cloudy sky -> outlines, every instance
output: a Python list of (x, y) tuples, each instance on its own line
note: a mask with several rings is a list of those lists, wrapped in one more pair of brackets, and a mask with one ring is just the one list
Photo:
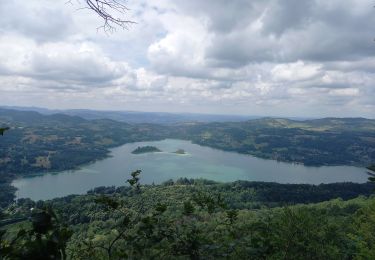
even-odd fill
[(108, 35), (96, 28), (103, 24), (99, 17), (87, 10), (77, 10), (81, 5), (74, 0), (68, 5), (66, 0), (7, 0), (0, 5), (0, 91), (1, 105), (24, 106), (34, 106), (63, 109), (68, 108), (85, 108), (109, 110), (128, 110), (286, 116), (321, 117), (330, 116), (358, 116), (375, 118), (375, 12), (373, 1), (359, 0), (201, 0), (128, 0), (127, 5), (131, 9), (127, 17), (138, 23), (127, 30), (118, 29), (115, 33)]

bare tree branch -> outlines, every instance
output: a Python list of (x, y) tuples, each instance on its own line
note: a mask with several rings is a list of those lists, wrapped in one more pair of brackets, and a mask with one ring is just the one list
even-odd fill
[[(93, 11), (103, 19), (104, 24), (96, 29), (103, 29), (107, 33), (111, 33), (115, 31), (117, 27), (124, 29), (128, 29), (132, 24), (136, 24), (136, 22), (125, 18), (125, 16), (130, 10), (125, 4), (125, 0), (84, 0), (85, 4), (84, 3), (85, 7), (79, 9), (88, 9)], [(68, 3), (72, 3), (72, 0), (69, 0)]]

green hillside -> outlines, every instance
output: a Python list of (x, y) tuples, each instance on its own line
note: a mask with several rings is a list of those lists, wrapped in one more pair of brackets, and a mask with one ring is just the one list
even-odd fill
[[(155, 186), (139, 186), (132, 179), (140, 177), (136, 173), (130, 181), (134, 187), (103, 187), (92, 190), (88, 195), (73, 196), (36, 203), (29, 200), (23, 200), (3, 212), (3, 219), (18, 219), (23, 222), (3, 226), (1, 250), (8, 259), (41, 259), (48, 252), (54, 258), (64, 255), (65, 259), (372, 259), (375, 254), (374, 218), (375, 212), (375, 198), (361, 197), (347, 201), (337, 199), (316, 204), (294, 204), (315, 201), (322, 195), (327, 199), (341, 195), (338, 193), (334, 194), (334, 186), (312, 186), (269, 184), (242, 182), (219, 184), (207, 181), (181, 180), (175, 183), (171, 182)], [(24, 220), (26, 216), (30, 216), (30, 220)]]
[(301, 163), (312, 166), (331, 165), (349, 165), (366, 166), (375, 161), (375, 120), (364, 119), (360, 118), (330, 118), (314, 120), (300, 121), (296, 121), (285, 119), (279, 119), (266, 118), (252, 120), (244, 122), (196, 124), (186, 124), (178, 127), (175, 131), (175, 135), (183, 139), (191, 140), (198, 144), (213, 147), (219, 149), (249, 154), (259, 157), (281, 161)]

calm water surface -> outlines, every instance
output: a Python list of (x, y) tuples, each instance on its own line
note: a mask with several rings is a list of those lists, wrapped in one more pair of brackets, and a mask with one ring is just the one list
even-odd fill
[[(197, 145), (187, 141), (168, 139), (163, 141), (130, 143), (111, 150), (111, 157), (83, 167), (74, 171), (65, 171), (53, 174), (46, 174), (38, 176), (18, 179), (13, 182), (13, 186), (18, 187), (17, 198), (23, 198), (28, 197), (34, 200), (47, 199), (73, 194), (82, 194), (91, 189), (98, 186), (121, 186), (125, 184), (131, 171), (142, 168), (141, 182), (145, 184), (160, 183), (169, 179), (177, 179), (181, 177), (194, 178), (201, 178), (225, 182), (238, 180), (261, 181), (285, 183), (305, 183), (314, 184), (340, 182), (356, 182), (361, 183), (366, 182), (368, 177), (364, 168), (345, 166), (306, 167), (302, 165), (278, 162), (273, 160), (266, 160), (247, 155), (222, 151)], [(160, 153), (130, 154), (136, 147), (146, 145), (156, 146), (164, 152)], [(183, 149), (188, 153), (184, 155), (173, 154), (178, 149)]]

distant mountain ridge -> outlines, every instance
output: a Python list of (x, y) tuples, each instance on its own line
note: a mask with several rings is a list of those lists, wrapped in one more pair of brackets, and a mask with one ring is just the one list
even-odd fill
[(102, 111), (83, 109), (59, 110), (51, 110), (43, 108), (33, 107), (14, 107), (0, 106), (0, 110), (12, 115), (16, 121), (23, 121), (31, 123), (40, 123), (46, 120), (63, 120), (74, 121), (81, 123), (86, 120), (110, 120), (134, 124), (141, 124), (145, 123), (156, 124), (165, 124), (169, 125), (178, 124), (213, 124), (220, 123), (249, 124), (249, 126), (268, 127), (295, 128), (300, 128), (308, 130), (321, 130), (338, 129), (344, 127), (348, 127), (352, 130), (358, 130), (364, 127), (368, 130), (375, 130), (375, 119), (371, 119), (359, 117), (330, 117), (314, 119), (298, 118), (269, 117), (253, 116), (219, 115), (184, 113), (149, 112), (127, 111)]
[(375, 119), (359, 118), (338, 118), (330, 117), (317, 119), (299, 120), (295, 120), (284, 118), (274, 118), (266, 117), (264, 118), (249, 120), (248, 119), (247, 123), (253, 126), (263, 127), (267, 126), (268, 127), (295, 128), (299, 128), (307, 130), (317, 131), (340, 130), (353, 131), (366, 130), (366, 131), (373, 130), (375, 131)]
[[(79, 109), (57, 110), (35, 107), (0, 106), (0, 108), (22, 111), (31, 111), (38, 112), (45, 115), (58, 114), (64, 114), (74, 116), (79, 116), (87, 120), (102, 119), (110, 119), (123, 122), (135, 124), (142, 123), (171, 124), (187, 122), (240, 122), (264, 117), (260, 116), (229, 115), (211, 114), (185, 113), (152, 112), (130, 111), (105, 111), (85, 109)], [(304, 120), (308, 118), (295, 118), (291, 117), (292, 120)]]

